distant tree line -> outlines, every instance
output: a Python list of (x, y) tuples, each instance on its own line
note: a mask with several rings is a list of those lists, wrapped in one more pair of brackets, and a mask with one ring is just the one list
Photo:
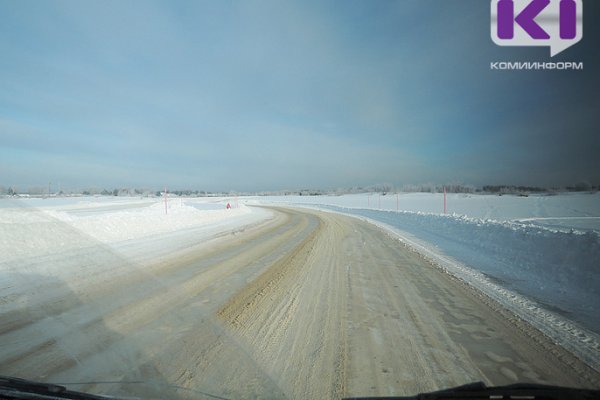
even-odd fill
[(477, 188), (473, 185), (457, 184), (452, 184), (442, 185), (430, 183), (424, 184), (418, 184), (404, 185), (401, 191), (404, 192), (432, 193), (443, 193), (445, 189), (447, 193), (473, 193), (477, 192)]
[(597, 186), (590, 185), (587, 183), (579, 183), (573, 186), (568, 186), (566, 187), (567, 191), (574, 192), (596, 191), (600, 190), (600, 185), (595, 185)]
[(503, 185), (487, 185), (482, 187), (483, 192), (492, 193), (508, 194), (529, 193), (538, 193), (547, 192), (549, 189), (545, 188), (530, 186), (525, 186)]
[[(444, 185), (429, 183), (404, 185), (398, 188), (391, 184), (383, 183), (364, 187), (359, 186), (348, 188), (339, 188), (331, 190), (306, 188), (297, 190), (264, 191), (256, 192), (213, 192), (202, 190), (180, 189), (167, 191), (169, 195), (181, 197), (215, 197), (252, 195), (259, 196), (287, 196), (291, 195), (304, 196), (336, 195), (370, 193), (379, 193), (383, 195), (400, 192), (441, 193), (445, 190), (449, 193), (479, 193), (524, 195), (532, 193), (554, 193), (566, 191), (571, 192), (595, 192), (600, 191), (600, 185), (593, 185), (586, 183), (579, 183), (561, 188), (555, 187), (549, 188), (534, 186), (504, 185), (488, 185), (478, 188), (473, 185), (455, 183)], [(36, 197), (57, 196), (113, 196), (136, 197), (164, 197), (164, 191), (145, 188), (122, 188), (106, 189), (90, 188), (83, 190), (60, 190), (56, 192), (50, 192), (50, 187), (32, 186), (22, 190), (14, 186), (8, 187), (0, 185), (0, 195), (7, 196), (23, 195)]]
[(569, 192), (595, 192), (600, 190), (600, 185), (592, 185), (585, 183), (579, 183), (572, 186), (567, 186), (562, 188), (556, 187), (547, 188), (547, 187), (526, 186), (504, 185), (487, 185), (482, 188), (483, 192), (499, 194), (517, 194), (540, 193), (554, 193), (566, 191)]

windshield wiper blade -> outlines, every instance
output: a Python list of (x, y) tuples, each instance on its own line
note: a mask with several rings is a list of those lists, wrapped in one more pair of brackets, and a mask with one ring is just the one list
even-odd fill
[(489, 400), (593, 400), (600, 399), (600, 390), (586, 389), (579, 389), (557, 386), (534, 384), (515, 384), (503, 386), (496, 386), (488, 387), (482, 382), (477, 382), (458, 387), (406, 397), (396, 397), (392, 396), (384, 397), (358, 397), (348, 398), (345, 400), (373, 400), (377, 399), (382, 400), (453, 400), (461, 399), (476, 400), (482, 399)]
[(0, 376), (0, 399), (20, 399), (43, 400), (60, 400), (64, 399), (79, 400), (118, 400), (118, 398), (108, 396), (87, 394), (87, 393), (72, 391), (63, 386), (54, 384), (37, 382), (13, 377)]

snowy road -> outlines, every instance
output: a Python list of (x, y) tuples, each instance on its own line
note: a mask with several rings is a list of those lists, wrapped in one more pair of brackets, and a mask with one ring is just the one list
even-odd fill
[[(364, 395), (403, 395), (481, 380), (494, 385), (523, 381), (599, 388), (600, 375), (487, 298), (444, 273), (375, 226), (353, 218), (316, 211), (270, 208), (272, 216), (233, 230), (224, 230), (207, 238), (193, 230), (131, 241), (119, 248), (94, 245), (80, 246), (77, 251), (36, 259), (40, 263), (70, 256), (83, 265), (105, 265), (99, 272), (83, 268), (79, 274), (45, 276), (20, 272), (4, 273), (0, 304), (0, 374), (56, 382), (147, 382), (143, 384), (89, 383), (76, 388), (103, 393), (174, 398), (173, 388), (159, 384), (167, 382), (190, 390), (176, 390), (179, 398), (203, 398), (199, 392), (230, 398), (283, 397), (294, 398), (333, 398)], [(159, 239), (172, 243), (172, 252), (153, 253), (153, 243)]]

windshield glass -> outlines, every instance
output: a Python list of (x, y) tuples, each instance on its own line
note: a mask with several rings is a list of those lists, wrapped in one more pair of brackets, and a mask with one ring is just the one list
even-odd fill
[(425, 0), (304, 2), (116, 1), (0, 1), (0, 375), (65, 385), (68, 389), (104, 395), (153, 399), (252, 398), (336, 398), (366, 396), (407, 396), (481, 381), (488, 385), (530, 383), (600, 389), (600, 143), (598, 35), (594, 27), (600, 4), (578, 0), (464, 0), (448, 2)]

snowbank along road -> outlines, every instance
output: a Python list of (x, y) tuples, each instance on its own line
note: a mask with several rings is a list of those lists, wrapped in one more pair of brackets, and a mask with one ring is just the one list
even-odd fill
[(18, 272), (14, 265), (5, 268), (0, 295), (0, 374), (52, 382), (79, 383), (72, 388), (115, 395), (133, 395), (160, 398), (203, 398), (203, 394), (225, 398), (337, 398), (348, 396), (406, 395), (482, 380), (490, 385), (529, 382), (600, 388), (600, 374), (489, 299), (441, 271), (376, 226), (345, 216), (316, 211), (269, 207), (268, 218), (194, 242), (194, 229), (175, 237), (180, 244), (167, 254), (153, 254), (151, 240), (126, 243), (119, 251), (90, 240), (76, 252), (14, 262), (37, 263), (68, 257), (89, 267), (72, 276), (51, 277)]

